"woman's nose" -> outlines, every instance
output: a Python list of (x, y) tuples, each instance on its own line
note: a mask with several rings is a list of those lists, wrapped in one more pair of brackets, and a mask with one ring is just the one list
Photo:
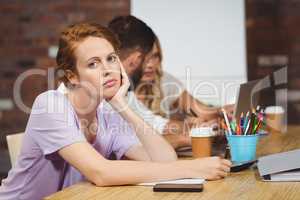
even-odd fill
[(154, 68), (154, 66), (152, 62), (148, 62), (145, 67), (145, 68), (150, 70)]
[(103, 75), (105, 77), (109, 75), (110, 75), (111, 72), (108, 70), (104, 70)]
[(155, 65), (156, 67), (159, 62), (157, 59), (153, 58), (151, 58), (147, 63), (146, 67), (147, 66), (148, 66), (152, 68), (155, 68)]
[(103, 76), (105, 77), (115, 73), (120, 73), (120, 70), (118, 69), (114, 69), (111, 67), (105, 67), (102, 72)]
[(103, 71), (103, 76), (107, 76), (112, 73), (112, 68), (113, 67), (109, 66), (109, 64), (104, 64)]

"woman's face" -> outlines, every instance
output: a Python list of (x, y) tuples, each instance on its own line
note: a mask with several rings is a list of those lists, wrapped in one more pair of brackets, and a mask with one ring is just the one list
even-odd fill
[(84, 41), (80, 42), (75, 50), (76, 64), (77, 69), (78, 73), (78, 81), (81, 87), (85, 89), (92, 98), (109, 99), (115, 95), (119, 88), (121, 83), (120, 66), (120, 62), (118, 57), (113, 47), (106, 39), (97, 37), (87, 37)]
[(159, 49), (156, 42), (155, 42), (151, 51), (146, 55), (143, 66), (144, 67), (142, 76), (141, 81), (148, 82), (148, 81), (152, 81), (154, 80), (158, 69), (161, 63)]

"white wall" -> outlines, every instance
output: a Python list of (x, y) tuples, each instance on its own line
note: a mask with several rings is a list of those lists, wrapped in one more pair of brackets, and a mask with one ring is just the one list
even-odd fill
[[(155, 32), (159, 38), (163, 49), (164, 59), (164, 70), (174, 75), (184, 82), (190, 91), (197, 97), (208, 102), (215, 104), (223, 104), (233, 100), (232, 98), (238, 83), (246, 81), (245, 30), (245, 21), (244, 0), (189, 0), (185, 1), (175, 0), (132, 0), (132, 14), (146, 22)], [(230, 91), (224, 89), (229, 84), (234, 85)], [(186, 82), (187, 71), (190, 77)], [(199, 86), (196, 92), (197, 85)]]

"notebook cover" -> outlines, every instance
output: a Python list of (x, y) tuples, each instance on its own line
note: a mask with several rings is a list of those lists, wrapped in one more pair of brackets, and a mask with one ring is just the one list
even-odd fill
[(285, 152), (270, 155), (261, 157), (258, 160), (258, 161), (257, 165), (260, 176), (264, 176), (272, 174), (286, 171), (300, 168), (300, 149), (299, 149), (291, 151)]

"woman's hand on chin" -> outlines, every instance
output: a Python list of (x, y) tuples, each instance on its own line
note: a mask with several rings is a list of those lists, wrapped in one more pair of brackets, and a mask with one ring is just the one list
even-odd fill
[(108, 99), (107, 100), (116, 110), (120, 112), (125, 110), (128, 106), (126, 98), (127, 93), (130, 86), (130, 82), (128, 77), (121, 63), (120, 67), (121, 71), (121, 85), (118, 91), (117, 92), (112, 98)]

